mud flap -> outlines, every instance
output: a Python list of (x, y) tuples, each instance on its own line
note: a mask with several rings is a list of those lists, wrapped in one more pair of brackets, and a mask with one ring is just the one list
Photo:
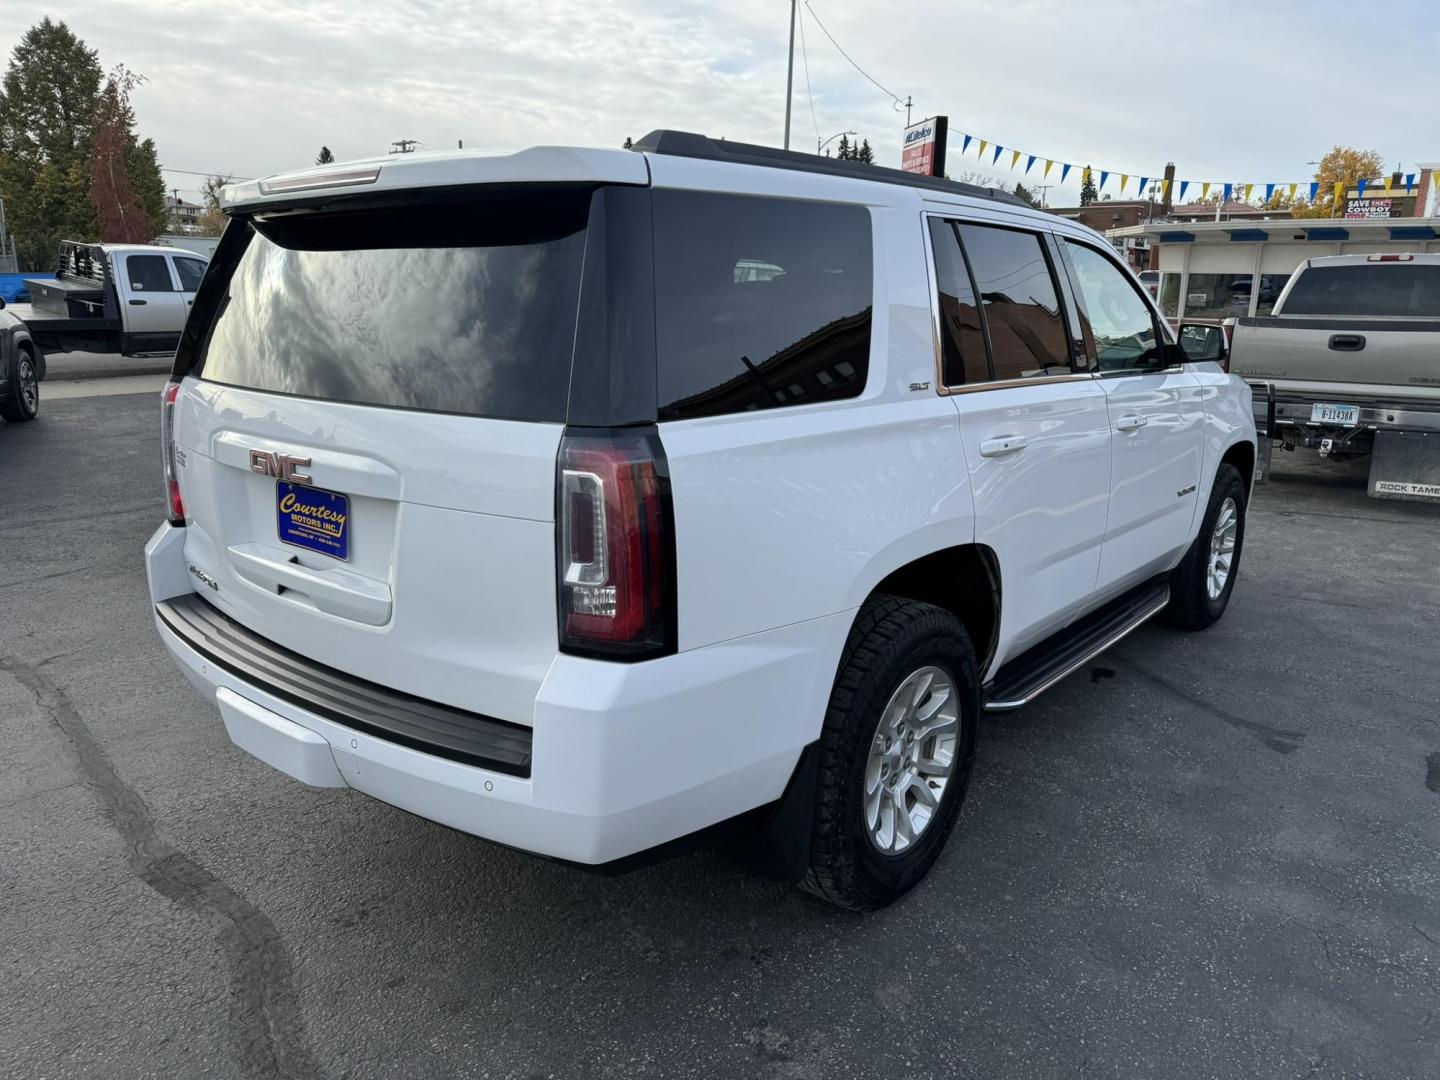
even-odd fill
[(1440, 433), (1382, 430), (1376, 432), (1368, 483), (1368, 494), (1375, 498), (1440, 503)]
[(1254, 483), (1265, 483), (1270, 479), (1272, 450), (1275, 430), (1276, 407), (1274, 385), (1266, 382), (1251, 382), (1253, 414), (1257, 437)]

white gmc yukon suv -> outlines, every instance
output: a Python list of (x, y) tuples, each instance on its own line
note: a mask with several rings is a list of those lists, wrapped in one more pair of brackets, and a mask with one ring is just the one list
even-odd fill
[(508, 155), (420, 154), (283, 175), (229, 190), (229, 225), (196, 297), (162, 404), (168, 517), (145, 551), (158, 633), (242, 749), (309, 785), (351, 788), (477, 836), (571, 863), (615, 867), (721, 835), (760, 867), (852, 909), (882, 906), (916, 883), (937, 858), (965, 797), (981, 712), (1016, 709), (1155, 614), (1198, 629), (1221, 617), (1235, 583), (1256, 448), (1249, 387), (1209, 363), (1188, 363), (1144, 289), (1096, 233), (987, 189), (676, 132), (654, 132), (631, 152), (542, 147)]

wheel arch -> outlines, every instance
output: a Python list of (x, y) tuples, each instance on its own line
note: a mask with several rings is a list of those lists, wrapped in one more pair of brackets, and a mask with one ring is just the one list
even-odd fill
[(1220, 465), (1228, 464), (1234, 466), (1240, 473), (1247, 493), (1251, 491), (1254, 477), (1256, 457), (1256, 444), (1248, 440), (1241, 439), (1228, 446), (1220, 458)]
[(982, 678), (994, 656), (999, 639), (1002, 598), (1002, 577), (998, 557), (991, 547), (977, 543), (968, 543), (938, 549), (919, 556), (889, 571), (872, 588), (866, 598), (880, 594), (893, 595), (937, 606), (954, 614), (963, 624), (974, 648), (978, 669)]

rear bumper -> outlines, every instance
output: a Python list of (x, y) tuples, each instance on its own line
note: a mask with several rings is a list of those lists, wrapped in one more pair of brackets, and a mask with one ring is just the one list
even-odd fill
[[(593, 866), (632, 856), (779, 799), (805, 746), (816, 739), (851, 615), (843, 613), (639, 664), (618, 664), (557, 654), (535, 699), (529, 776), (518, 776), (424, 752), (297, 705), (285, 687), (217, 663), (177, 634), (156, 610), (157, 631), (191, 683), (217, 705), (233, 743), (276, 768), (315, 786), (347, 786), (434, 821), (523, 850)], [(153, 602), (157, 604), (194, 591), (182, 557), (183, 531), (166, 526), (158, 530), (145, 549)]]

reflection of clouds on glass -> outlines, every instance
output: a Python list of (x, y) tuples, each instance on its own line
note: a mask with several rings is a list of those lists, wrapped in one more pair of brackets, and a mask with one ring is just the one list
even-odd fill
[(216, 327), (205, 357), (204, 376), (218, 381), (317, 398), (487, 415), (542, 418), (544, 414), (563, 413), (584, 238), (582, 232), (547, 244), (465, 248), (397, 248), (351, 251), (290, 250), (256, 235), (231, 280), (231, 302)]

